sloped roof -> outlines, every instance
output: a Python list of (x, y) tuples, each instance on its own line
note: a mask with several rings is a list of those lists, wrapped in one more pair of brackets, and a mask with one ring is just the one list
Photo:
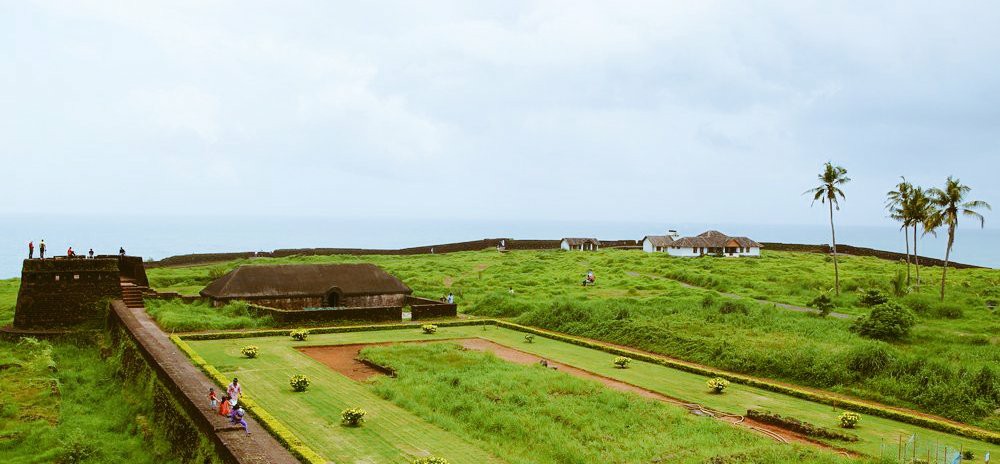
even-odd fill
[(402, 293), (409, 294), (413, 291), (401, 281), (373, 264), (363, 264), (317, 264), (295, 265), (244, 265), (213, 281), (200, 292), (202, 296), (214, 298), (313, 297), (323, 297), (335, 286), (342, 295), (396, 294)]
[(670, 246), (674, 241), (673, 236), (660, 236), (648, 235), (643, 238), (643, 241), (649, 240), (653, 246), (661, 247)]
[(600, 245), (600, 241), (595, 238), (563, 238), (562, 240), (567, 242), (571, 246), (577, 246), (583, 244), (590, 243), (594, 245)]
[(712, 248), (720, 248), (724, 247), (731, 241), (735, 241), (739, 247), (761, 247), (761, 244), (747, 237), (730, 237), (718, 231), (713, 230), (709, 230), (695, 237), (684, 237), (673, 241), (669, 246), (687, 248), (695, 248), (699, 247)]

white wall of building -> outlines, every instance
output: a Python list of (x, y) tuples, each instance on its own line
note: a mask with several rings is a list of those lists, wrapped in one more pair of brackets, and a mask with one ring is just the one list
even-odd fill
[(647, 238), (643, 240), (643, 251), (649, 253), (650, 253), (654, 252), (655, 248), (652, 243), (648, 238)]
[(564, 240), (562, 240), (560, 246), (561, 249), (566, 250), (570, 250), (570, 247), (568, 241)]

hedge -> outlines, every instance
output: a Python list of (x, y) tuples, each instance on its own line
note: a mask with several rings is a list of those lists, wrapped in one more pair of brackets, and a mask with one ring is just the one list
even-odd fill
[[(269, 329), (245, 331), (234, 331), (197, 333), (180, 335), (179, 338), (183, 340), (195, 340), (193, 341), (228, 339), (274, 336), (290, 336), (291, 331), (296, 329)], [(309, 328), (309, 333), (313, 335), (320, 334), (343, 333), (386, 330), (401, 330), (419, 328), (421, 324), (413, 323), (401, 324), (365, 325)], [(495, 325), (496, 321), (489, 319), (478, 319), (476, 320), (452, 321), (445, 321), (434, 323), (439, 327), (487, 325)]]
[[(260, 425), (274, 436), (276, 440), (284, 446), (296, 457), (305, 464), (324, 464), (328, 461), (318, 454), (301, 441), (279, 421), (249, 397), (242, 395), (240, 401), (245, 409), (256, 418)], [(228, 378), (198, 355), (189, 345), (176, 335), (170, 335), (171, 339), (191, 360), (194, 364), (202, 370), (221, 387), (228, 383)]]

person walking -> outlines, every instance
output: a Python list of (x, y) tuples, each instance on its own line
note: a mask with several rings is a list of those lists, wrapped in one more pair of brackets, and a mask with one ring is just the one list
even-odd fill
[(235, 406), (241, 394), (241, 387), (238, 382), (238, 379), (234, 377), (232, 383), (228, 385), (227, 390), (227, 394), (230, 398), (230, 402), (232, 406)]
[(44, 240), (43, 238), (40, 242), (39, 247), (39, 251), (40, 259), (44, 259), (44, 257), (46, 249), (46, 245)]
[(33, 241), (29, 241), (28, 248), (29, 254), (29, 258), (27, 259), (33, 259), (34, 249), (34, 245)]

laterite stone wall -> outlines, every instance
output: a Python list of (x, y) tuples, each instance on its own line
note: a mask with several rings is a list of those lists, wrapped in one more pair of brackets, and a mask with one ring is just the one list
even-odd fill
[(36, 259), (24, 261), (14, 320), (14, 329), (44, 329), (76, 326), (89, 323), (103, 324), (107, 313), (107, 300), (120, 297), (119, 267), (117, 259), (78, 259)]

